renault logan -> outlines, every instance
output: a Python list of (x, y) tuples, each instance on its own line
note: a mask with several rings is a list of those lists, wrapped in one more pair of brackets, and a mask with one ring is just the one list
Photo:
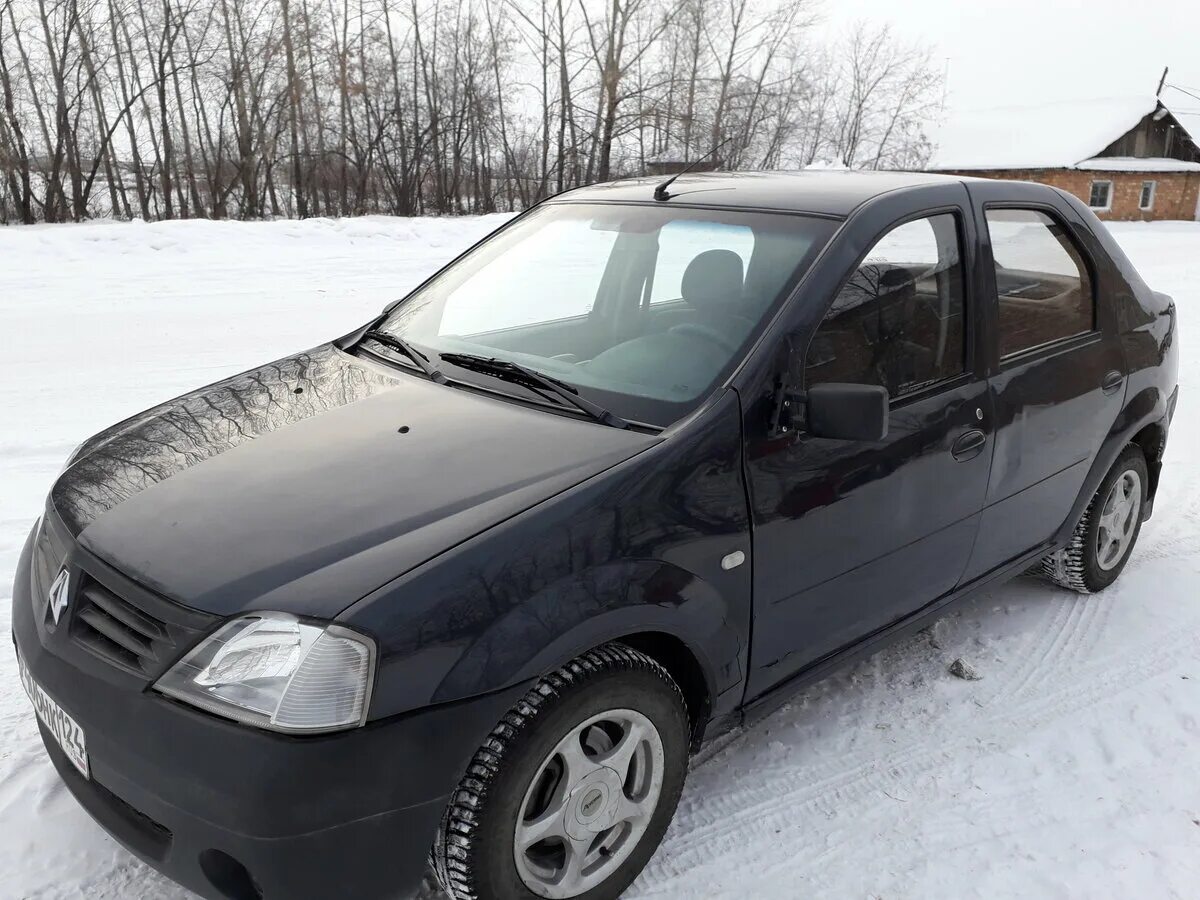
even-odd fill
[(695, 174), (668, 186), (641, 179), (574, 190), (526, 211), (353, 334), (173, 399), (90, 438), (73, 453), (21, 555), (13, 596), (13, 638), (47, 751), (70, 790), (103, 827), (143, 860), (204, 896), (232, 900), (399, 896), (417, 888), (429, 859), (443, 888), (458, 899), (616, 898), (653, 855), (680, 798), (690, 753), (714, 735), (764, 713), (805, 683), (939, 615), (950, 603), (1033, 567), (1073, 591), (1098, 592), (1118, 577), (1154, 504), (1177, 384), (1176, 307), (1144, 283), (1106, 230), (1079, 201), (1050, 187), (919, 174)]

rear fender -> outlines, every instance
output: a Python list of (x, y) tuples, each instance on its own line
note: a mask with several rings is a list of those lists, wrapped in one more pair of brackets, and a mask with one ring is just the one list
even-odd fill
[[(1054, 538), (1055, 546), (1062, 546), (1068, 541), (1084, 511), (1123, 449), (1145, 426), (1161, 422), (1165, 428), (1169, 421), (1171, 398), (1155, 385), (1141, 390), (1129, 398), (1097, 454), (1068, 517), (1061, 525)], [(1151, 481), (1156, 485), (1158, 480), (1154, 476)]]

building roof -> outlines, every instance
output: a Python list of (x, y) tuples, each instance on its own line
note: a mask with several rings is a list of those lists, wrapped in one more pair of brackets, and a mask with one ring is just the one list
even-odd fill
[[(687, 173), (675, 180), (669, 189), (671, 199), (680, 203), (734, 208), (784, 210), (836, 216), (847, 215), (863, 202), (890, 191), (919, 186), (964, 181), (961, 177), (913, 172), (802, 170), (770, 172), (729, 172)], [(654, 188), (665, 179), (658, 176), (628, 179), (583, 187), (559, 195), (555, 200), (622, 203), (641, 202), (653, 203)]]
[(1172, 114), (1182, 127), (1193, 139), (1193, 143), (1200, 147), (1200, 98), (1194, 93), (1168, 84), (1164, 86), (1162, 101), (1170, 110)]
[(1200, 162), (1192, 162), (1171, 158), (1105, 157), (1097, 157), (1079, 162), (1073, 167), (1082, 170), (1091, 170), (1139, 173), (1200, 172)]
[(982, 170), (1052, 168), (1081, 168), (1085, 162), (1098, 169), (1097, 154), (1135, 127), (1144, 117), (1157, 111), (1159, 100), (1151, 95), (1142, 96), (1065, 101), (1036, 105), (1011, 106), (958, 112), (950, 115), (939, 130), (936, 149), (929, 165), (931, 170)]

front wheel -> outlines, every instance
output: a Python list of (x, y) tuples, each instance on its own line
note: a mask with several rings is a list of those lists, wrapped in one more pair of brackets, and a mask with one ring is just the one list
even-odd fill
[(443, 889), (456, 900), (531, 900), (535, 898), (578, 898), (604, 900), (618, 897), (649, 861), (673, 815), (685, 780), (688, 752), (688, 718), (681, 690), (663, 667), (645, 655), (622, 644), (611, 644), (589, 651), (538, 682), (502, 719), (476, 754), (450, 802), (431, 854), (434, 872)]
[(1082, 515), (1067, 547), (1044, 558), (1041, 571), (1047, 578), (1064, 587), (1085, 594), (1102, 590), (1114, 582), (1124, 568), (1139, 535), (1149, 482), (1144, 455), (1138, 446), (1131, 444), (1126, 446)]

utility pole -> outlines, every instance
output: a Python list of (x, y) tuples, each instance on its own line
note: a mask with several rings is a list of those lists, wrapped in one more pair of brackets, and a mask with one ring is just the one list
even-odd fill
[(1160, 79), (1156, 93), (1156, 98), (1160, 97), (1169, 71), (1169, 67), (1164, 67), (1163, 73)]

